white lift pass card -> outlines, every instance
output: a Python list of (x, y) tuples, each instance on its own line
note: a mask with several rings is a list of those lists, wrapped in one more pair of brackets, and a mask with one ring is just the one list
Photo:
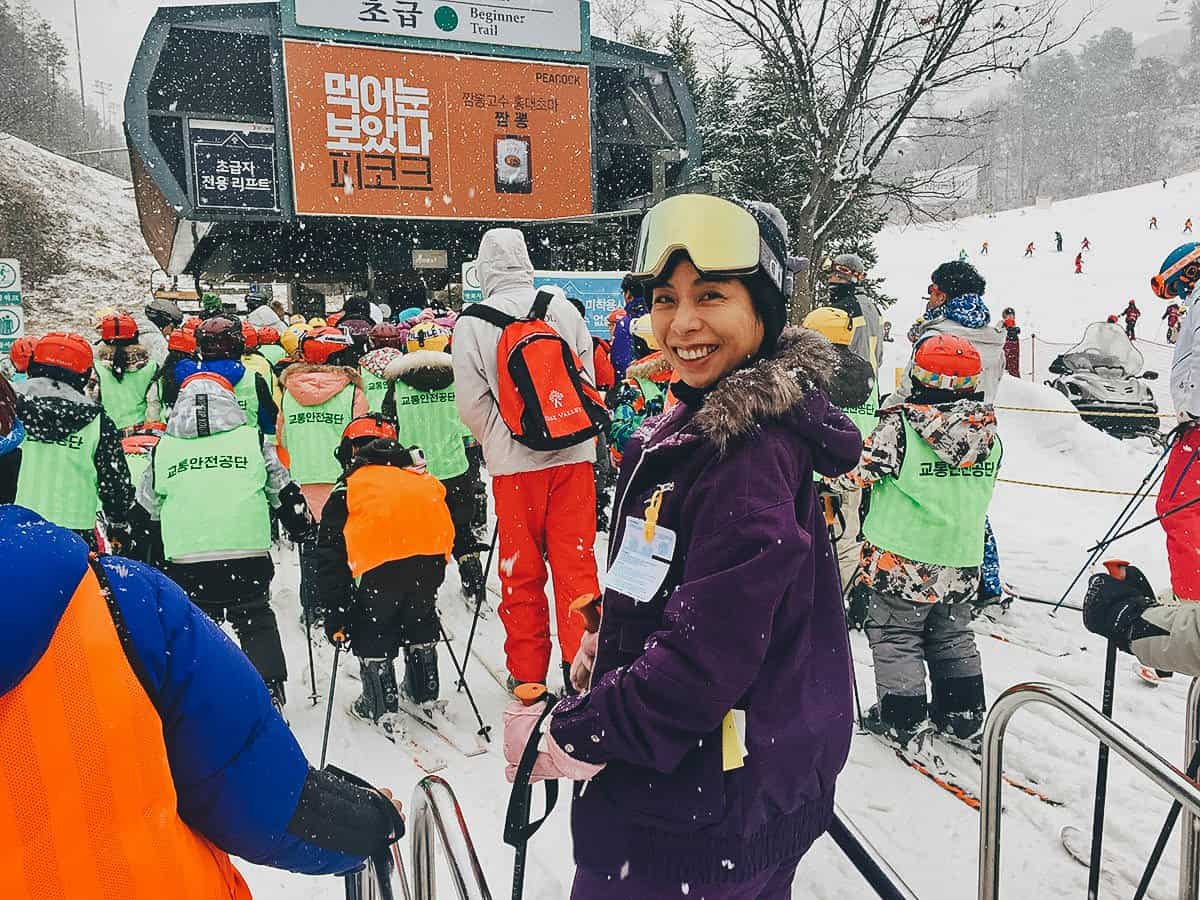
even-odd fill
[(605, 586), (633, 598), (636, 602), (645, 603), (652, 600), (664, 583), (675, 551), (676, 535), (672, 530), (662, 527), (655, 527), (649, 541), (646, 536), (646, 521), (640, 518), (628, 517), (620, 549), (605, 579)]

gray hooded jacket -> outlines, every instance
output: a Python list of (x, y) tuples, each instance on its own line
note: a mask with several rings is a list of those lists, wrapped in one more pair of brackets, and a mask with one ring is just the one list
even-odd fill
[[(234, 394), (211, 379), (197, 377), (181, 389), (165, 432), (172, 437), (194, 440), (210, 435), (225, 433), (247, 424), (246, 414), (238, 405)], [(274, 445), (267, 444), (262, 447), (268, 477), (266, 492), (269, 503), (274, 509), (280, 505), (279, 495), (292, 480), (288, 471), (278, 459)], [(152, 519), (159, 520), (162, 499), (155, 490), (154, 467), (152, 460), (137, 488), (136, 497), (138, 503), (150, 513)], [(230, 552), (214, 551), (173, 560), (178, 563), (191, 563), (269, 555), (266, 553), (240, 551)], [(201, 417), (197, 415), (197, 398), (203, 395), (207, 399), (205, 429), (201, 430)]]
[[(462, 317), (455, 326), (453, 356), (457, 406), (461, 418), (482, 447), (487, 467), (492, 476), (542, 470), (557, 466), (595, 461), (595, 449), (591, 440), (559, 451), (536, 451), (516, 442), (499, 414), (497, 349), (501, 332), (494, 326), (476, 318)], [(517, 318), (527, 316), (534, 302), (533, 268), (522, 232), (512, 228), (496, 228), (483, 234), (477, 262), (484, 303)], [(584, 321), (558, 288), (546, 288), (554, 294), (545, 319), (574, 350), (582, 362), (587, 379), (594, 384), (593, 343)]]

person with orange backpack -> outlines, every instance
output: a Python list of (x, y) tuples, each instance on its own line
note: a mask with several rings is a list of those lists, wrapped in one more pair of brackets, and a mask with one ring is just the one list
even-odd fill
[(300, 874), (331, 875), (351, 871), (404, 835), (400, 807), (387, 794), (335, 769), (312, 769), (247, 658), (160, 572), (137, 562), (115, 557), (90, 558), (86, 545), (70, 532), (19, 506), (0, 507), (0, 543), (4, 548), (5, 584), (0, 600), (6, 626), (0, 638), (0, 779), (14, 788), (0, 792), (0, 869), (5, 900), (116, 898), (123, 900), (250, 900), (250, 891), (229, 855)]
[[(401, 702), (432, 716), (440, 693), (437, 646), (441, 631), (436, 602), (454, 541), (454, 529), (442, 484), (426, 469), (424, 455), (418, 447), (407, 448), (397, 442), (397, 430), (386, 417), (374, 413), (354, 419), (344, 431), (337, 455), (344, 470), (322, 512), (316, 552), (319, 592), (326, 634), (332, 642), (347, 640), (360, 664), (363, 693), (351, 706), (352, 715), (393, 732)], [(402, 649), (405, 663), (403, 685), (398, 687), (394, 663)]]
[(546, 682), (551, 656), (550, 623), (545, 585), (547, 560), (553, 582), (561, 659), (566, 673), (578, 651), (584, 628), (583, 618), (570, 612), (572, 602), (592, 600), (600, 594), (594, 550), (596, 531), (595, 438), (607, 421), (607, 411), (594, 385), (593, 344), (585, 323), (558, 289), (534, 290), (533, 269), (523, 233), (513, 228), (495, 228), (484, 233), (476, 260), (484, 299), (465, 308), (455, 327), (453, 354), (457, 405), (461, 418), (481, 445), (491, 477), (496, 510), (503, 595), (499, 611), (507, 633), (505, 648), (511, 682)]

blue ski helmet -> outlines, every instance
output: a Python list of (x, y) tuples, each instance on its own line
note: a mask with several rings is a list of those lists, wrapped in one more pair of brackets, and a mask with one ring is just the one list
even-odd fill
[(1200, 244), (1190, 242), (1180, 246), (1170, 253), (1164, 261), (1159, 272), (1151, 278), (1151, 287), (1156, 296), (1163, 299), (1187, 298), (1200, 280)]

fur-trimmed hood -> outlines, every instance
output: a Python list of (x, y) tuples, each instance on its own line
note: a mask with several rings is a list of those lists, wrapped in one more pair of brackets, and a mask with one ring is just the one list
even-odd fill
[[(138, 371), (151, 363), (151, 357), (146, 348), (139, 344), (130, 344), (123, 347), (125, 351), (127, 360), (125, 368), (127, 372)], [(117, 347), (100, 342), (94, 347), (94, 356), (96, 364), (110, 367)]]
[(670, 380), (673, 370), (669, 361), (661, 351), (656, 351), (631, 363), (626, 370), (626, 377), (631, 378), (648, 378), (657, 382), (664, 382)]
[(454, 382), (453, 359), (448, 353), (428, 350), (418, 350), (404, 355), (392, 361), (385, 370), (384, 378), (390, 381), (398, 380), (415, 389), (423, 391), (443, 390)]
[(279, 382), (282, 389), (292, 394), (302, 406), (315, 406), (326, 402), (351, 383), (362, 389), (362, 382), (357, 369), (343, 366), (314, 364), (303, 362), (291, 364), (279, 374)]
[(767, 424), (778, 423), (806, 440), (813, 454), (815, 468), (820, 474), (832, 476), (851, 470), (861, 454), (861, 436), (848, 418), (830, 403), (826, 390), (830, 375), (837, 368), (838, 358), (831, 343), (821, 335), (811, 330), (789, 327), (780, 335), (775, 354), (729, 374), (716, 385), (690, 423), (723, 454), (733, 442), (749, 437)]

